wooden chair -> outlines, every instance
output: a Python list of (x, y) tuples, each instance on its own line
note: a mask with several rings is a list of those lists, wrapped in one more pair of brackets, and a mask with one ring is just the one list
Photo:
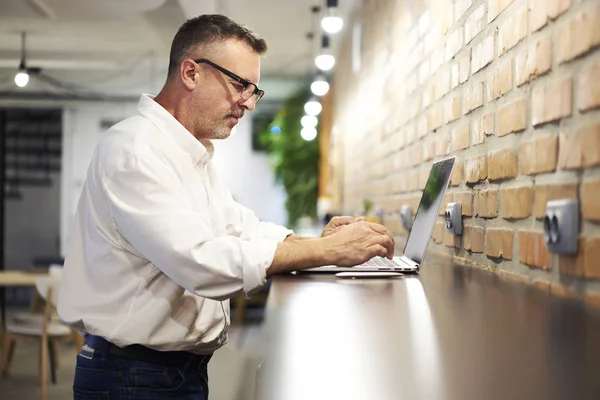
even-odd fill
[(53, 376), (57, 365), (58, 354), (56, 353), (59, 342), (64, 339), (73, 339), (78, 343), (83, 342), (74, 335), (80, 336), (75, 331), (63, 324), (52, 319), (55, 312), (59, 279), (52, 277), (44, 277), (36, 280), (36, 289), (45, 302), (43, 317), (41, 320), (17, 323), (13, 322), (8, 324), (4, 335), (0, 368), (0, 374), (3, 378), (8, 376), (16, 342), (21, 339), (28, 340), (35, 339), (40, 341), (40, 362), (39, 366), (42, 400), (47, 400), (48, 370), (50, 359), (52, 362), (52, 370)]

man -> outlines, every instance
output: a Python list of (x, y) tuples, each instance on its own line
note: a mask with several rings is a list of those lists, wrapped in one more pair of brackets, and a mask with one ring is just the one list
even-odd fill
[(252, 212), (236, 203), (210, 166), (213, 148), (210, 140), (227, 138), (245, 112), (253, 110), (263, 93), (258, 87), (261, 55), (266, 51), (266, 42), (224, 16), (204, 15), (183, 23), (172, 43), (168, 77), (163, 89), (155, 98), (143, 94), (138, 106), (138, 113), (111, 128), (95, 150), (80, 199), (58, 299), (58, 311), (62, 320), (86, 336), (86, 343), (78, 356), (73, 389), (75, 399), (108, 398), (207, 399), (207, 364), (213, 352), (226, 343), (229, 324), (229, 298), (242, 291), (249, 294), (261, 287), (270, 276), (303, 268), (333, 264), (343, 266), (356, 265), (376, 255), (393, 257), (393, 236), (383, 226), (347, 218), (336, 218), (327, 225), (321, 238), (299, 238), (286, 228), (259, 221)]

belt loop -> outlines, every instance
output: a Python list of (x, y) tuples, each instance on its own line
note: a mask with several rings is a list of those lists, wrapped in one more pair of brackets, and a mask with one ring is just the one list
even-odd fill
[(107, 359), (109, 355), (110, 343), (101, 337), (93, 335), (87, 335), (85, 341), (85, 342), (90, 348), (94, 349), (94, 354), (98, 354), (102, 359)]

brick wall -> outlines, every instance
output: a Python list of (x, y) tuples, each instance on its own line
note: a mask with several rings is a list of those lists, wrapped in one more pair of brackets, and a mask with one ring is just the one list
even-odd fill
[[(361, 24), (361, 44), (355, 47), (353, 22), (348, 23), (334, 77), (332, 146), (335, 152), (333, 190), (341, 192), (341, 206), (346, 212), (360, 210), (363, 199), (369, 197), (385, 209), (385, 223), (397, 236), (401, 248), (406, 237), (397, 214), (403, 203), (416, 208), (432, 162), (450, 154), (457, 155), (457, 163), (444, 204), (453, 200), (463, 203), (464, 237), (453, 237), (443, 228), (441, 216), (436, 225), (430, 251), (443, 252), (463, 261), (548, 290), (594, 301), (600, 300), (600, 92), (600, 1), (594, 0), (364, 0), (353, 21)], [(579, 198), (582, 210), (580, 249), (578, 257), (557, 257), (548, 253), (544, 244), (542, 219), (548, 199)]]

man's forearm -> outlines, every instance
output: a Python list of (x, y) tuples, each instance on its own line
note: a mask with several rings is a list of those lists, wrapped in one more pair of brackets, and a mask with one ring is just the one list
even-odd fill
[(289, 240), (290, 236), (285, 241), (278, 244), (273, 261), (270, 267), (267, 271), (268, 278), (275, 274), (289, 272), (300, 269), (313, 267), (317, 266), (326, 265), (330, 262), (331, 255), (328, 250), (326, 240), (318, 238), (302, 238), (298, 240), (293, 239)]

